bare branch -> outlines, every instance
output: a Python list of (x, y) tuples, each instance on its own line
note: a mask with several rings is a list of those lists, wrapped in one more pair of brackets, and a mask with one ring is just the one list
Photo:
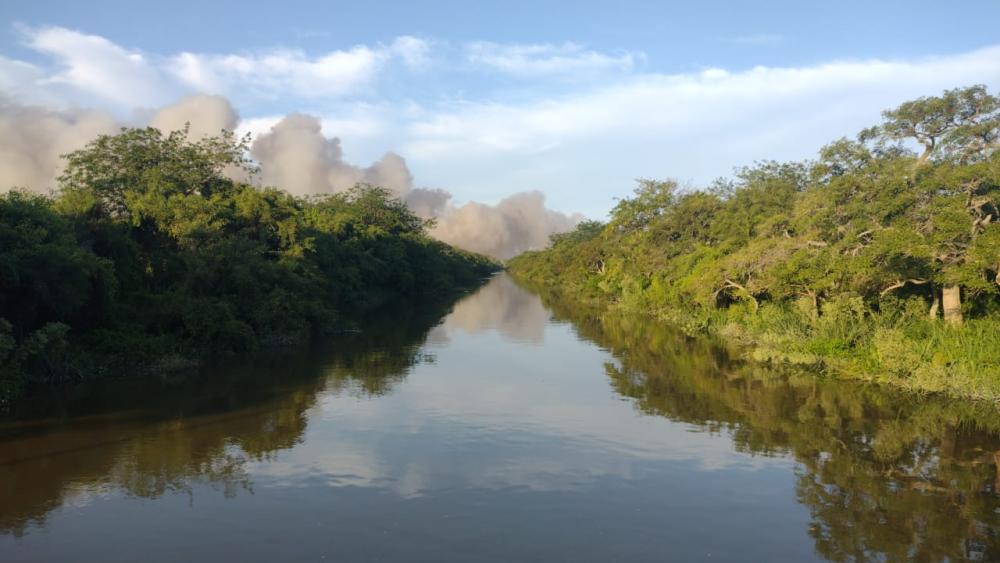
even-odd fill
[(929, 280), (923, 279), (912, 279), (900, 280), (895, 282), (881, 291), (880, 293), (880, 297), (884, 296), (893, 290), (901, 288), (908, 284), (919, 285), (925, 284), (929, 282)]

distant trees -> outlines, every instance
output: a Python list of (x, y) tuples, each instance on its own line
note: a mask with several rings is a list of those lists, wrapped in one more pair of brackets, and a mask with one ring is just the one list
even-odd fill
[(424, 222), (388, 191), (376, 186), (358, 186), (345, 193), (307, 199), (297, 198), (275, 188), (261, 188), (242, 182), (256, 172), (246, 158), (246, 143), (228, 134), (190, 142), (184, 130), (168, 134), (146, 127), (103, 136), (70, 155), (55, 199), (10, 191), (0, 199), (0, 402), (34, 381), (89, 377), (171, 355), (194, 358), (209, 354), (250, 352), (264, 345), (300, 339), (335, 324), (348, 308), (363, 308), (397, 295), (430, 295), (475, 282), (498, 266), (490, 260), (427, 238)]

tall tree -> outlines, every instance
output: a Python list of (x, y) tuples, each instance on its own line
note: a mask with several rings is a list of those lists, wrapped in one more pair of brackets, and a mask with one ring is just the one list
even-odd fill
[(997, 148), (998, 131), (1000, 131), (1000, 98), (990, 95), (983, 85), (947, 90), (940, 96), (924, 97), (903, 103), (896, 108), (883, 112), (884, 122), (877, 131), (892, 140), (914, 139), (924, 148), (917, 160), (918, 164), (926, 163), (940, 148), (944, 152), (966, 160), (986, 157)]

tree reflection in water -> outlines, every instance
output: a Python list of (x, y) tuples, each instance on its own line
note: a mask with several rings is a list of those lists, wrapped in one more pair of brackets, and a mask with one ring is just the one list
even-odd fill
[[(698, 426), (719, 435), (747, 454), (795, 459), (794, 496), (810, 512), (810, 526), (790, 533), (809, 533), (818, 555), (831, 560), (1000, 560), (1000, 503), (997, 465), (1000, 454), (1000, 415), (994, 406), (903, 394), (874, 386), (825, 380), (816, 376), (735, 361), (723, 346), (705, 339), (692, 339), (666, 326), (635, 317), (625, 317), (543, 295), (544, 304), (503, 277), (455, 305), (455, 313), (440, 323), (450, 304), (427, 305), (417, 309), (394, 305), (358, 324), (363, 330), (337, 336), (329, 348), (217, 369), (211, 376), (104, 383), (43, 404), (27, 405), (17, 418), (0, 425), (0, 531), (20, 535), (59, 507), (85, 504), (96, 496), (118, 493), (153, 499), (174, 491), (191, 499), (207, 485), (227, 496), (253, 494), (253, 462), (273, 461), (302, 441), (319, 398), (333, 393), (373, 398), (391, 393), (418, 363), (435, 361), (423, 345), (429, 340), (441, 344), (459, 333), (495, 331), (508, 340), (539, 350), (551, 312), (558, 322), (569, 322), (579, 337), (607, 351), (605, 371), (614, 392), (629, 399), (640, 413)], [(556, 470), (552, 479), (566, 478)], [(428, 471), (443, 471), (429, 463)]]
[(604, 366), (615, 391), (634, 400), (635, 407), (644, 413), (696, 424), (715, 432), (728, 434), (738, 449), (754, 455), (791, 456), (800, 463), (796, 487), (797, 500), (809, 508), (812, 520), (809, 532), (821, 557), (836, 561), (877, 560), (899, 561), (1000, 560), (1000, 414), (994, 405), (909, 395), (875, 386), (825, 380), (813, 374), (782, 372), (774, 368), (731, 360), (723, 347), (706, 339), (692, 339), (666, 325), (564, 302), (554, 295), (543, 295), (544, 304), (560, 319), (571, 321), (579, 336), (609, 350), (615, 360)]
[(360, 324), (364, 330), (343, 333), (319, 349), (257, 360), (250, 365), (213, 367), (213, 372), (177, 378), (154, 378), (131, 381), (102, 382), (70, 390), (69, 395), (39, 398), (23, 405), (11, 420), (0, 422), (0, 531), (21, 536), (28, 525), (43, 525), (48, 512), (65, 505), (84, 504), (94, 497), (117, 490), (140, 498), (157, 498), (169, 492), (186, 493), (193, 500), (195, 485), (208, 485), (230, 498), (242, 491), (253, 493), (253, 482), (246, 468), (250, 462), (271, 460), (303, 439), (310, 410), (322, 392), (380, 395), (390, 392), (415, 363), (429, 359), (419, 351), (429, 331), (448, 312), (450, 304), (442, 302), (415, 308), (395, 304), (371, 313)]

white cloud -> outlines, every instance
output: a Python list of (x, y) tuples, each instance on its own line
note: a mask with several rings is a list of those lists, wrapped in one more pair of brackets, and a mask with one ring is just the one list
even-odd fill
[(87, 94), (116, 103), (131, 105), (160, 103), (177, 94), (165, 85), (160, 73), (146, 56), (138, 52), (125, 49), (100, 36), (90, 35), (59, 27), (21, 28), (27, 46), (52, 58), (58, 69), (39, 82), (66, 85)]
[(515, 45), (486, 42), (475, 42), (466, 46), (466, 56), (469, 62), (512, 75), (528, 76), (589, 73), (611, 71), (630, 71), (642, 56), (631, 53), (611, 55), (587, 49), (576, 43)]
[(394, 41), (391, 47), (392, 52), (401, 57), (405, 64), (412, 68), (422, 68), (429, 64), (430, 43), (425, 40), (411, 36), (401, 36)]
[(166, 68), (180, 81), (196, 91), (231, 95), (248, 89), (262, 98), (279, 97), (290, 93), (303, 98), (317, 98), (343, 95), (354, 92), (371, 82), (382, 62), (389, 56), (390, 50), (357, 46), (347, 50), (333, 51), (318, 57), (310, 57), (299, 50), (278, 50), (252, 55), (182, 53), (171, 58)]
[(202, 53), (186, 51), (172, 54), (154, 55), (123, 47), (106, 38), (60, 27), (33, 27), (19, 26), (24, 45), (47, 57), (47, 62), (38, 64), (0, 57), (0, 86), (6, 94), (25, 101), (69, 105), (84, 103), (127, 109), (160, 105), (185, 94), (200, 93), (227, 95), (237, 101), (254, 102), (289, 98), (299, 100), (326, 100), (364, 93), (387, 64), (395, 60), (411, 68), (421, 68), (429, 63), (430, 43), (412, 36), (401, 36), (389, 44), (364, 45), (312, 55), (297, 49), (274, 49), (245, 53)]
[[(602, 215), (615, 197), (629, 192), (633, 177), (675, 177), (698, 185), (760, 158), (793, 159), (812, 157), (821, 145), (879, 121), (879, 111), (913, 98), (964, 85), (984, 82), (995, 91), (1000, 87), (1000, 45), (953, 55), (899, 60), (852, 60), (798, 67), (707, 68), (676, 74), (641, 72), (642, 54), (599, 52), (573, 43), (526, 45), (479, 43), (462, 45), (457, 53), (426, 39), (406, 35), (387, 42), (318, 53), (283, 49), (236, 53), (147, 53), (117, 45), (108, 39), (61, 28), (19, 28), (25, 44), (45, 56), (28, 62), (0, 56), (0, 91), (20, 103), (50, 106), (96, 106), (118, 110), (117, 121), (126, 121), (134, 107), (157, 107), (193, 92), (225, 94), (244, 117), (239, 131), (266, 132), (287, 112), (304, 111), (321, 117), (322, 132), (343, 138), (344, 160), (371, 163), (387, 151), (400, 152), (421, 184), (446, 190), (458, 201), (499, 201), (512, 192), (542, 190), (555, 208)], [(526, 78), (521, 89), (483, 90), (483, 72)], [(729, 41), (765, 43), (779, 39), (758, 33)], [(407, 68), (429, 72), (402, 72), (387, 81), (388, 74)], [(565, 79), (583, 77), (567, 91)]]
[(25, 62), (0, 56), (0, 88), (5, 92), (17, 95), (30, 95), (37, 87), (37, 83), (44, 78), (44, 72), (38, 66)]
[[(742, 71), (711, 69), (683, 74), (654, 74), (634, 75), (581, 92), (522, 103), (467, 103), (425, 115), (410, 122), (402, 150), (421, 179), (463, 195), (455, 186), (480, 193), (497, 193), (498, 183), (529, 179), (530, 185), (519, 184), (520, 189), (543, 188), (558, 209), (581, 205), (581, 195), (610, 204), (612, 196), (627, 193), (632, 178), (672, 176), (701, 183), (759, 159), (795, 159), (811, 157), (823, 144), (878, 122), (880, 111), (916, 97), (940, 93), (943, 89), (978, 83), (1000, 87), (1000, 45), (960, 54), (909, 60), (878, 60), (842, 61), (804, 67), (757, 67)], [(447, 181), (434, 170), (450, 170)]]

